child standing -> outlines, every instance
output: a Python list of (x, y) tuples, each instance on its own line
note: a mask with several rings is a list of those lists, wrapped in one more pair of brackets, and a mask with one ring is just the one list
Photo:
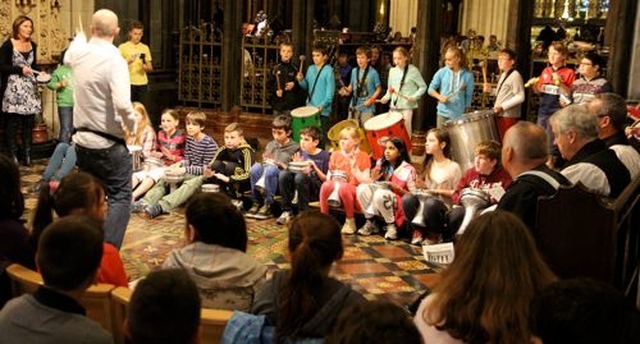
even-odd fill
[(283, 200), (283, 211), (276, 222), (281, 225), (287, 224), (293, 216), (293, 201), (296, 191), (298, 196), (297, 208), (299, 212), (306, 212), (309, 208), (309, 201), (313, 201), (317, 200), (322, 183), (326, 180), (326, 174), (328, 169), (330, 154), (318, 146), (321, 140), (321, 133), (319, 128), (312, 126), (303, 129), (300, 133), (300, 143), (301, 153), (294, 154), (292, 161), (305, 161), (310, 164), (302, 169), (302, 173), (294, 173), (285, 169), (280, 173), (279, 180), (279, 185)]
[[(401, 138), (391, 137), (385, 144), (384, 156), (379, 159), (375, 167), (371, 172), (373, 183), (361, 184), (356, 188), (356, 194), (366, 219), (365, 225), (357, 231), (362, 235), (369, 235), (378, 231), (373, 218), (377, 215), (383, 218), (386, 224), (384, 228), (385, 239), (396, 240), (398, 236), (397, 226), (402, 226), (405, 217), (400, 204), (403, 195), (411, 191), (415, 191), (416, 169), (411, 165), (408, 151), (404, 142)], [(375, 182), (384, 182), (384, 185), (376, 185)]]
[(129, 69), (131, 89), (131, 101), (141, 101), (143, 95), (147, 93), (148, 87), (148, 80), (147, 73), (152, 72), (153, 70), (152, 58), (149, 47), (145, 44), (141, 42), (144, 32), (144, 27), (142, 23), (138, 21), (133, 21), (130, 26), (129, 31), (129, 40), (119, 46), (120, 53), (127, 62)]
[[(361, 183), (370, 182), (370, 160), (368, 155), (364, 152), (358, 149), (360, 138), (357, 128), (353, 127), (346, 127), (340, 131), (340, 150), (334, 151), (331, 155), (329, 163), (329, 171), (327, 175), (327, 180), (322, 184), (319, 195), (321, 212), (327, 214), (329, 213), (329, 204), (328, 202), (329, 196), (339, 184), (338, 195), (345, 212), (345, 222), (341, 231), (346, 234), (354, 234), (356, 231), (356, 227), (354, 215), (356, 204), (356, 187)], [(346, 181), (339, 176), (339, 172), (346, 174)]]
[(375, 68), (370, 66), (371, 54), (371, 50), (367, 47), (359, 47), (356, 51), (356, 57), (358, 68), (352, 69), (350, 83), (346, 90), (347, 94), (352, 94), (351, 104), (354, 109), (354, 118), (359, 121), (360, 127), (364, 127), (364, 123), (369, 119), (375, 115), (375, 106), (376, 100), (381, 92), (381, 85), (379, 75)]
[(243, 192), (251, 189), (250, 178), (250, 169), (255, 161), (255, 150), (244, 140), (243, 130), (238, 123), (230, 123), (225, 129), (224, 136), (224, 146), (220, 147), (209, 164), (205, 169), (203, 176), (207, 179), (220, 186), (221, 190), (231, 197), (232, 201), (238, 208), (241, 208), (242, 202), (241, 198)]
[(185, 211), (186, 223), (185, 235), (188, 245), (172, 251), (163, 264), (163, 268), (179, 268), (185, 270), (198, 287), (202, 300), (202, 306), (207, 308), (226, 309), (249, 312), (257, 288), (265, 281), (266, 267), (261, 265), (252, 257), (246, 253), (248, 237), (245, 220), (239, 210), (231, 203), (229, 198), (219, 193), (200, 193), (193, 197), (187, 206)]
[[(250, 176), (253, 204), (252, 208), (248, 211), (247, 216), (259, 219), (266, 219), (271, 217), (271, 207), (275, 193), (277, 192), (279, 176), (281, 170), (286, 169), (293, 156), (300, 148), (299, 144), (291, 139), (292, 130), (290, 117), (282, 115), (277, 115), (272, 122), (272, 135), (274, 139), (267, 144), (263, 157), (263, 163), (256, 163), (251, 167)], [(261, 190), (256, 185), (264, 173), (264, 198), (261, 194)]]
[(337, 114), (338, 120), (344, 120), (348, 118), (350, 98), (346, 91), (346, 88), (350, 82), (352, 67), (348, 62), (349, 57), (347, 53), (343, 51), (339, 53), (337, 61), (338, 61), (337, 66), (334, 67), (334, 71), (336, 79), (336, 83), (338, 91)]
[(71, 67), (62, 63), (66, 50), (61, 53), (59, 66), (54, 71), (51, 75), (51, 79), (47, 84), (48, 88), (56, 92), (56, 101), (58, 108), (58, 113), (60, 125), (59, 141), (69, 144), (73, 130), (73, 108), (74, 104), (73, 95), (73, 86), (72, 82), (73, 76)]
[(171, 170), (177, 174), (185, 176), (183, 184), (177, 189), (167, 194), (165, 189), (169, 186), (165, 180), (158, 182), (144, 197), (139, 207), (144, 207), (144, 212), (146, 217), (153, 218), (158, 216), (163, 213), (169, 212), (184, 203), (197, 191), (198, 191), (203, 183), (202, 175), (206, 166), (211, 160), (217, 151), (218, 147), (217, 143), (208, 135), (203, 132), (206, 119), (206, 115), (202, 112), (197, 111), (188, 113), (185, 120), (188, 137), (186, 141), (185, 156), (183, 160), (170, 166), (165, 172)]
[(455, 46), (452, 46), (446, 49), (445, 58), (445, 66), (439, 69), (434, 76), (429, 86), (428, 92), (430, 96), (438, 100), (437, 111), (437, 127), (441, 128), (445, 121), (462, 119), (464, 114), (470, 110), (474, 87), (474, 75), (467, 68), (467, 61), (463, 51)]
[(303, 104), (302, 91), (296, 79), (296, 74), (298, 73), (297, 66), (292, 62), (293, 50), (293, 45), (287, 42), (281, 44), (279, 49), (280, 61), (272, 71), (270, 75), (268, 88), (271, 90), (271, 103), (274, 115), (284, 114), (285, 115), (290, 115), (292, 110)]
[(318, 45), (313, 47), (312, 53), (313, 65), (308, 66), (306, 77), (299, 72), (296, 77), (302, 88), (307, 91), (307, 105), (317, 107), (320, 112), (321, 124), (322, 132), (326, 133), (329, 129), (329, 117), (331, 113), (334, 94), (335, 92), (335, 80), (331, 66), (327, 64), (327, 52), (325, 47)]
[[(427, 191), (431, 196), (422, 200), (413, 193), (407, 193), (402, 198), (402, 208), (407, 219), (409, 228), (413, 229), (412, 244), (420, 244), (426, 239), (425, 244), (435, 242), (442, 231), (436, 228), (442, 228), (444, 224), (439, 224), (434, 220), (439, 217), (429, 211), (448, 211), (452, 205), (452, 194), (462, 174), (459, 164), (451, 160), (451, 141), (447, 130), (439, 128), (433, 128), (428, 132), (425, 145), (427, 157), (424, 175), (424, 179), (416, 178), (416, 189)], [(412, 221), (416, 215), (421, 215), (424, 220), (424, 226), (414, 224)], [(423, 206), (423, 214), (417, 214), (421, 202)]]
[[(162, 113), (161, 120), (161, 129), (158, 133), (157, 138), (156, 151), (151, 153), (151, 157), (160, 159), (164, 162), (164, 166), (169, 166), (184, 159), (184, 152), (186, 136), (182, 130), (178, 129), (179, 121), (179, 113), (171, 109), (167, 109)], [(145, 169), (135, 173), (132, 176), (133, 201), (143, 195), (157, 183), (164, 174), (164, 167), (153, 167), (145, 164)], [(139, 210), (134, 206), (133, 211)]]

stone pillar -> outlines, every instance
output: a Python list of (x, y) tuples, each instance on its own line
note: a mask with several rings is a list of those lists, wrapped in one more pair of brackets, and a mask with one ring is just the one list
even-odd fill
[[(631, 63), (629, 76), (629, 80), (640, 80), (640, 4), (639, 2), (636, 15), (635, 26), (633, 30), (633, 42), (631, 56)], [(627, 98), (640, 101), (640, 83), (629, 82), (627, 94)], [(640, 293), (640, 287), (639, 290)]]
[(605, 39), (610, 48), (610, 57), (608, 61), (608, 78), (616, 92), (625, 98), (632, 89), (637, 90), (637, 86), (630, 84), (630, 73), (638, 68), (635, 61), (630, 58), (636, 54), (638, 37), (637, 30), (636, 15), (638, 11), (638, 4), (637, 0), (620, 0), (611, 2), (611, 7), (607, 18)]
[(224, 13), (223, 36), (222, 49), (223, 53), (222, 60), (222, 83), (221, 95), (222, 108), (224, 112), (229, 112), (234, 106), (239, 104), (239, 94), (241, 78), (237, 78), (241, 73), (242, 54), (241, 47), (242, 34), (241, 29), (243, 20), (242, 16), (243, 10), (243, 1), (230, 0), (225, 2)]
[[(439, 67), (440, 49), (440, 38), (442, 30), (439, 18), (442, 18), (442, 6), (440, 0), (425, 0), (423, 4), (417, 8), (417, 35), (413, 49), (413, 63), (421, 72), (423, 77), (428, 84)], [(413, 132), (417, 131), (424, 130), (428, 127), (435, 127), (436, 121), (436, 107), (437, 103), (435, 99), (426, 94), (422, 98), (419, 108), (418, 115), (414, 120)]]

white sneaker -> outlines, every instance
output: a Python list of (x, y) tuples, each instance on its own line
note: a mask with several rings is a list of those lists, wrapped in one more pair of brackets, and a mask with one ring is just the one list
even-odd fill
[(283, 211), (276, 221), (277, 224), (281, 225), (285, 225), (290, 221), (293, 216), (291, 212), (289, 211)]
[(384, 227), (385, 233), (385, 239), (392, 240), (396, 240), (398, 237), (396, 225), (393, 223), (389, 224), (388, 224)]
[(294, 194), (293, 198), (291, 202), (293, 205), (297, 205), (298, 203), (298, 192), (297, 189), (294, 193)]
[(353, 219), (346, 219), (341, 231), (341, 233), (346, 234), (351, 234), (349, 235), (356, 233), (356, 228), (355, 219), (351, 218)]
[(370, 235), (376, 231), (376, 226), (373, 220), (367, 219), (365, 225), (358, 230), (357, 233), (361, 235), (366, 236)]

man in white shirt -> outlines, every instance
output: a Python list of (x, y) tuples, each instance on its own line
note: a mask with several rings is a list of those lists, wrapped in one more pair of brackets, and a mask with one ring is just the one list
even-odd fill
[(102, 9), (95, 12), (92, 18), (91, 33), (92, 38), (88, 41), (83, 32), (78, 33), (69, 48), (65, 56), (65, 63), (73, 68), (75, 79), (74, 95), (75, 99), (74, 112), (74, 123), (78, 131), (73, 137), (77, 151), (77, 164), (81, 169), (90, 173), (99, 178), (107, 187), (109, 209), (105, 225), (105, 240), (120, 248), (130, 216), (132, 163), (124, 139), (124, 126), (134, 132), (135, 121), (134, 112), (130, 99), (129, 73), (126, 61), (121, 56), (118, 50), (113, 44), (114, 37), (118, 35), (119, 31), (117, 15), (110, 10)]

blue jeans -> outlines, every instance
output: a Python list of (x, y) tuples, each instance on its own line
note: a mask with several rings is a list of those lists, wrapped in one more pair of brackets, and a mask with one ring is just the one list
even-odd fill
[(123, 144), (115, 144), (110, 147), (103, 149), (88, 149), (76, 144), (77, 158), (77, 164), (80, 169), (93, 175), (99, 179), (107, 186), (108, 208), (107, 218), (105, 222), (105, 241), (112, 243), (116, 248), (120, 249), (130, 217), (130, 210), (132, 193), (131, 186), (132, 165), (128, 150)]
[(61, 141), (56, 147), (46, 167), (42, 177), (42, 180), (46, 182), (50, 181), (51, 179), (60, 180), (71, 172), (75, 166), (77, 158), (76, 153), (75, 145), (66, 143)]
[(59, 140), (61, 142), (69, 143), (70, 141), (73, 130), (73, 107), (58, 107), (58, 112), (60, 125)]
[(273, 197), (277, 191), (279, 179), (279, 170), (277, 167), (270, 165), (263, 167), (263, 165), (259, 163), (255, 163), (251, 168), (250, 173), (250, 177), (252, 193), (252, 198), (255, 202), (259, 202), (262, 198), (255, 186), (258, 181), (264, 172), (265, 175), (265, 189), (266, 193), (264, 201), (264, 205), (265, 204), (269, 205), (273, 203)]

